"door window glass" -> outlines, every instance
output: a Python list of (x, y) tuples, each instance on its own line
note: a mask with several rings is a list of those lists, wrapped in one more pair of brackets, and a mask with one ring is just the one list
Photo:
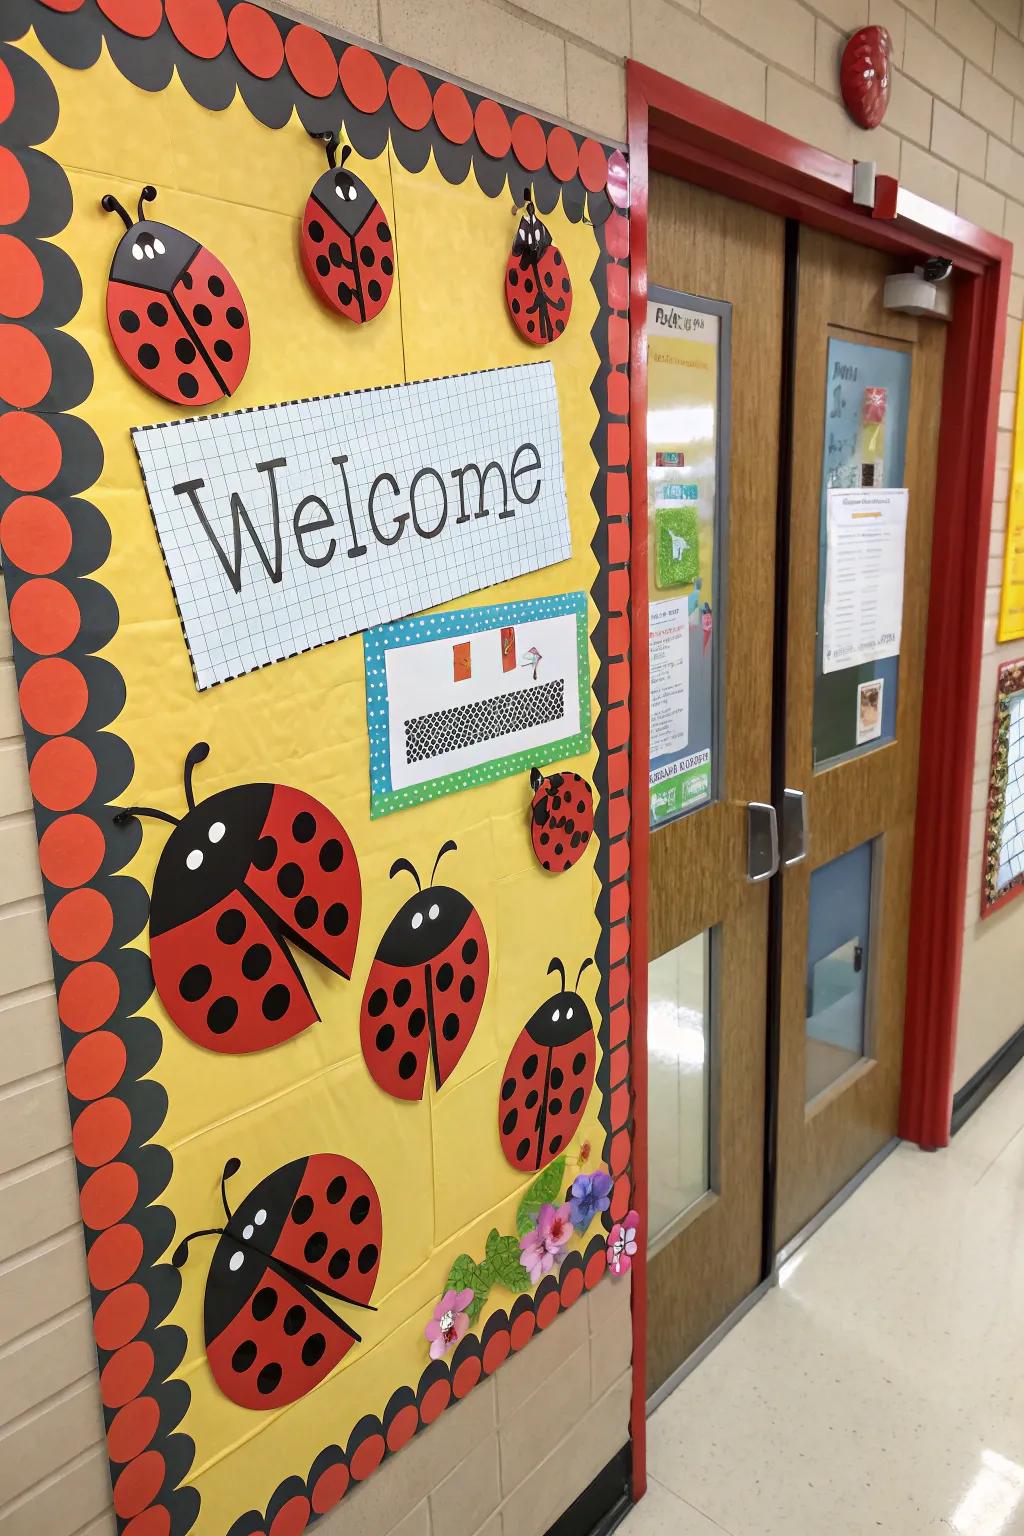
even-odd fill
[(864, 843), (811, 872), (806, 991), (806, 1101), (813, 1100), (867, 1054), (866, 1034), (872, 889), (873, 843)]
[(710, 933), (701, 933), (649, 963), (648, 983), (648, 1047), (649, 1223), (651, 1248), (661, 1247), (671, 1237), (689, 1208), (711, 1187), (711, 1146)]

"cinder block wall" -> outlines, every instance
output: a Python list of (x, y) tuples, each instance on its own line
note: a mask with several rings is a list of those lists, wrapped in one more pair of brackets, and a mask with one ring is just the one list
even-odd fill
[[(1017, 242), (1024, 233), (1024, 51), (1021, 0), (624, 0), (307, 0), (305, 10), (326, 24), (615, 140), (625, 135), (623, 58), (629, 54), (772, 124), (843, 156), (874, 159), (912, 189)], [(113, 1531), (59, 1045), (9, 634), (0, 621), (0, 1536), (112, 1536)], [(320, 1527), (330, 1536), (538, 1536), (625, 1439), (629, 1382), (627, 1290), (604, 1284), (356, 1492)], [(977, 924), (981, 845), (996, 666), (1016, 648), (995, 645), (1020, 319), (1024, 311), (1024, 241), (1010, 296), (1011, 331), (1005, 369), (979, 720), (957, 1080), (963, 1082), (1024, 1020), (1015, 957), (1024, 936), (1024, 903)], [(894, 37), (896, 73), (885, 127), (867, 135), (851, 126), (836, 98), (837, 59), (845, 34), (868, 21), (886, 24)]]

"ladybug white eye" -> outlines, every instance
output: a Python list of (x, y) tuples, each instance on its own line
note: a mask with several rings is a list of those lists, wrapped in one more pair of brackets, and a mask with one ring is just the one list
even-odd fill
[(417, 929), (421, 927), (424, 919), (422, 912), (417, 911), (413, 916), (411, 920), (411, 925), (413, 929)]
[(253, 1219), (257, 1226), (261, 1226), (267, 1221), (267, 1213), (265, 1209), (261, 1209), (256, 1212)]
[(242, 1265), (244, 1261), (244, 1256), (241, 1250), (236, 1250), (229, 1259), (229, 1269), (236, 1272)]
[(243, 1229), (243, 1239), (247, 1240), (251, 1239), (254, 1234), (254, 1226), (251, 1224), (247, 1224)]
[(558, 1022), (560, 1017), (560, 1010), (555, 1009), (552, 1014), (552, 1022)]
[(431, 920), (435, 920), (438, 918), (440, 911), (439, 905), (435, 903), (429, 908), (428, 915)]
[(568, 1020), (572, 1018), (573, 1014), (573, 1010), (570, 1006), (566, 1011), (566, 1019)]
[(158, 238), (154, 238), (154, 243), (153, 241), (154, 248), (157, 254), (161, 255), (165, 254), (165, 247), (162, 241)]
[(143, 250), (140, 243), (136, 242), (131, 249), (131, 253), (134, 259), (139, 260), (143, 260)]
[(185, 861), (188, 868), (193, 871), (197, 870), (202, 865), (204, 856), (200, 849), (193, 849), (187, 856)]
[(152, 244), (145, 246), (145, 255), (147, 259), (154, 259), (154, 250)]
[(224, 836), (226, 831), (225, 824), (219, 821), (212, 824), (209, 830), (208, 835), (210, 842), (215, 844), (220, 842)]
[(355, 200), (357, 195), (356, 189), (354, 185), (350, 185), (347, 194), (348, 200)]

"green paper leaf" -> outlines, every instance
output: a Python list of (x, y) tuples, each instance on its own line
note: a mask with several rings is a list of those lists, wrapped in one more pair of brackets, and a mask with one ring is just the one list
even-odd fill
[(458, 1256), (452, 1265), (444, 1289), (459, 1291), (466, 1289), (472, 1289), (474, 1296), (467, 1313), (470, 1322), (474, 1323), (479, 1316), (486, 1301), (492, 1282), (484, 1266), (478, 1264), (466, 1253)]
[(520, 1237), (534, 1227), (542, 1205), (560, 1203), (566, 1163), (564, 1153), (542, 1171), (523, 1197), (518, 1208), (516, 1222), (517, 1232)]
[(494, 1230), (487, 1240), (487, 1256), (485, 1267), (492, 1277), (492, 1283), (501, 1285), (515, 1294), (520, 1294), (533, 1288), (530, 1278), (522, 1266), (519, 1242), (514, 1236), (503, 1236)]

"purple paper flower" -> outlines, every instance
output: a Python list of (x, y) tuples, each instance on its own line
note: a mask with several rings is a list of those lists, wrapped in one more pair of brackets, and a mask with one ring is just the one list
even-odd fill
[(578, 1232), (584, 1233), (595, 1217), (608, 1209), (613, 1182), (609, 1174), (602, 1170), (596, 1170), (593, 1174), (579, 1173), (571, 1185), (569, 1203), (573, 1225)]
[(536, 1284), (542, 1276), (553, 1268), (555, 1262), (565, 1251), (573, 1235), (573, 1228), (569, 1203), (556, 1207), (548, 1203), (542, 1206), (537, 1217), (537, 1226), (520, 1237), (521, 1265), (529, 1274), (532, 1283)]
[(613, 1276), (621, 1276), (629, 1271), (638, 1249), (638, 1238), (639, 1216), (635, 1210), (630, 1210), (621, 1223), (617, 1222), (613, 1225), (609, 1234), (607, 1248), (607, 1262)]
[(471, 1287), (458, 1291), (448, 1289), (435, 1307), (432, 1319), (426, 1324), (425, 1335), (430, 1342), (430, 1359), (437, 1359), (448, 1353), (450, 1349), (462, 1339), (469, 1329), (468, 1309), (473, 1302), (475, 1293)]

